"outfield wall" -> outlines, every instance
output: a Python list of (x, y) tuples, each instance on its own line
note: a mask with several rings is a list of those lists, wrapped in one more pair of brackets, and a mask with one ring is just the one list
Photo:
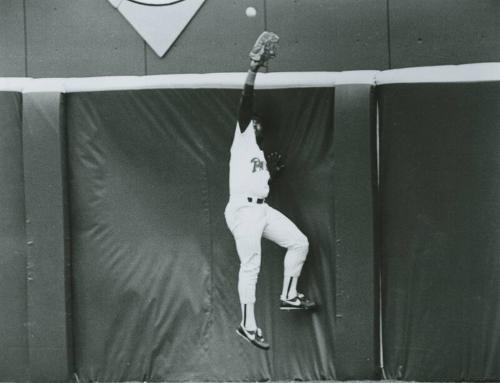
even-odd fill
[[(83, 79), (0, 79), (2, 134), (10, 144), (2, 146), (3, 166), (2, 208), (9, 223), (2, 226), (2, 279), (1, 305), (10, 313), (0, 320), (0, 346), (10, 351), (0, 361), (0, 381), (78, 381), (283, 380), (374, 380), (383, 375), (404, 380), (494, 380), (499, 378), (497, 325), (498, 257), (498, 147), (499, 63), (388, 71), (260, 74), (256, 85), (258, 108), (270, 127), (265, 149), (283, 152), (287, 167), (282, 176), (273, 182), (269, 203), (291, 217), (309, 238), (311, 248), (301, 281), (303, 290), (322, 304), (318, 313), (284, 315), (278, 308), (284, 250), (264, 241), (263, 261), (257, 294), (259, 323), (270, 336), (272, 350), (265, 354), (242, 342), (233, 332), (240, 318), (236, 286), (238, 263), (233, 240), (222, 217), (228, 194), (227, 166), (243, 73)], [(438, 368), (430, 359), (442, 358)]]

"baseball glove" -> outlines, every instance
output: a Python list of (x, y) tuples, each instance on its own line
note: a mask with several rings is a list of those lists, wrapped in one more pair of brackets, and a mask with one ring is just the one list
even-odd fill
[(264, 31), (257, 39), (252, 49), (249, 54), (250, 59), (260, 65), (265, 65), (265, 63), (276, 56), (279, 41), (279, 37), (273, 32)]

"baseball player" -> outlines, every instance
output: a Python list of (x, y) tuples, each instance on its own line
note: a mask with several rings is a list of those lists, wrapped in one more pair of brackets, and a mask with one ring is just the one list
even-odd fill
[(283, 214), (269, 206), (266, 201), (269, 191), (268, 181), (283, 168), (280, 154), (272, 153), (266, 158), (262, 150), (263, 128), (262, 121), (253, 112), (253, 98), (255, 78), (260, 67), (276, 54), (278, 36), (270, 32), (262, 32), (250, 54), (251, 62), (240, 101), (238, 120), (231, 148), (230, 167), (230, 197), (225, 212), (226, 222), (234, 237), (240, 262), (238, 289), (241, 306), (242, 319), (236, 333), (260, 349), (269, 349), (269, 343), (265, 341), (262, 331), (257, 325), (254, 312), (256, 285), (261, 262), (261, 237), (266, 238), (287, 249), (284, 261), (284, 277), (280, 303), (280, 310), (309, 310), (315, 308), (316, 304), (297, 291), (297, 282), (308, 251), (308, 241), (304, 234)]

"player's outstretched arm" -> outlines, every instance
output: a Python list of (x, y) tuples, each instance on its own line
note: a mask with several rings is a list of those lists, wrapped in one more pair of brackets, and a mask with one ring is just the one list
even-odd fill
[(260, 67), (264, 65), (271, 59), (276, 56), (278, 46), (279, 38), (274, 32), (263, 31), (257, 39), (249, 54), (251, 61), (249, 69), (240, 101), (238, 120), (241, 132), (244, 132), (248, 126), (252, 118), (253, 112), (253, 102), (255, 78)]
[(259, 63), (252, 60), (247, 75), (243, 90), (240, 99), (238, 118), (239, 126), (242, 133), (246, 130), (252, 118), (253, 110), (254, 87), (256, 76), (260, 66)]

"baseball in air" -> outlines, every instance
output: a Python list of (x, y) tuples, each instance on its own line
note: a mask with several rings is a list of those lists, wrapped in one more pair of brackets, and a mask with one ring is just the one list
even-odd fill
[(245, 12), (247, 16), (251, 18), (256, 16), (257, 12), (255, 8), (253, 7), (248, 7)]

